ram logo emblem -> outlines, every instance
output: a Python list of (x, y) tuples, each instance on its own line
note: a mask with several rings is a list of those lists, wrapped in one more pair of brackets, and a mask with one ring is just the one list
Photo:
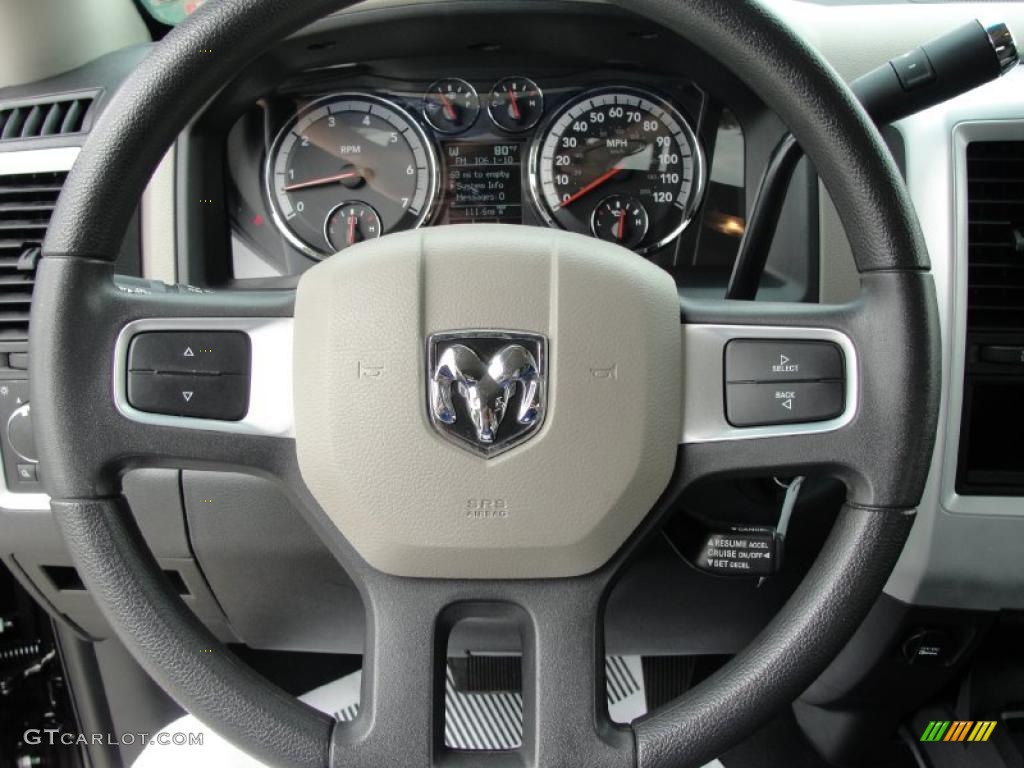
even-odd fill
[(428, 341), (428, 414), (431, 422), (440, 434), (462, 447), (490, 459), (524, 442), (538, 431), (545, 417), (546, 393), (546, 340), (540, 335), (510, 331), (463, 331), (432, 335)]

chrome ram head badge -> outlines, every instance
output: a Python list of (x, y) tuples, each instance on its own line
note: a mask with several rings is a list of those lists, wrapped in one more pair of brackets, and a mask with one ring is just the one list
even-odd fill
[(435, 334), (428, 339), (428, 411), (431, 422), (442, 435), (464, 448), (490, 458), (521, 444), (538, 430), (544, 420), (546, 401), (546, 340), (541, 335), (506, 331), (465, 331)]

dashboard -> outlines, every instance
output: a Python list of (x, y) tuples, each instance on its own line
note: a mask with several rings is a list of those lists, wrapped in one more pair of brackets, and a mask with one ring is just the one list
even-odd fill
[[(287, 288), (326, 255), (387, 232), (479, 221), (557, 228), (616, 239), (670, 273), (686, 296), (722, 297), (762, 171), (785, 128), (725, 67), (666, 33), (599, 3), (372, 0), (361, 10), (326, 19), (267, 54), (221, 92), (181, 136), (145, 195), (118, 269), (126, 275), (188, 283), (202, 289)], [(956, 617), (1022, 608), (1020, 553), (1023, 515), (1019, 489), (963, 486), (959, 471), (978, 444), (997, 462), (1010, 463), (1019, 453), (1001, 451), (1014, 400), (992, 397), (993, 384), (1005, 388), (1013, 376), (977, 357), (977, 346), (1020, 344), (976, 324), (974, 277), (979, 247), (1013, 255), (1008, 239), (993, 244), (978, 225), (968, 147), (973, 143), (1020, 140), (1024, 70), (901, 123), (884, 133), (903, 168), (931, 254), (944, 339), (942, 421), (931, 480), (909, 542), (885, 592), (914, 609), (905, 622), (887, 621), (893, 636)], [(360, 597), (268, 483), (192, 470), (146, 470), (125, 480), (136, 491), (131, 505), (163, 565), (187, 585), (189, 606), (224, 639), (267, 648), (353, 652), (363, 643)], [(755, 591), (678, 566), (672, 529), (661, 550), (644, 559), (609, 603), (608, 648), (634, 651), (641, 626), (645, 653), (730, 653), (762, 628), (793, 584), (776, 580)], [(865, 9), (778, 0), (779, 11), (848, 79), (970, 18), (1011, 19), (1024, 37), (1021, 4), (881, 4)], [(859, 283), (837, 215), (808, 166), (792, 184), (758, 299), (840, 303), (856, 297)], [(38, 485), (16, 479), (17, 456), (6, 441), (7, 478), (0, 477), (2, 557), (62, 615), (97, 638), (108, 631), (86, 593), (60, 579), (74, 573)], [(4, 105), (52, 100), (56, 94), (96, 96), (95, 118), (149, 49), (128, 47), (58, 78), (0, 90)], [(56, 191), (85, 134), (3, 141), (0, 168), (7, 176), (40, 172)], [(778, 489), (704, 487), (693, 504), (737, 519), (753, 507), (778, 509)], [(0, 348), (0, 376), (15, 398), (27, 387), (26, 338)], [(837, 506), (836, 488), (804, 489), (808, 505)], [(233, 505), (212, 517), (203, 501), (219, 493)], [(1017, 161), (995, 166), (1002, 175), (1020, 171)], [(972, 421), (991, 426), (993, 437), (974, 431)]]
[[(760, 176), (785, 127), (723, 64), (639, 19), (598, 3), (520, 2), (382, 2), (322, 21), (254, 62), (218, 94), (179, 138), (170, 162), (156, 175), (140, 209), (140, 223), (122, 272), (209, 288), (287, 288), (332, 250), (346, 250), (381, 232), (481, 221), (572, 229), (589, 236), (617, 238), (672, 274), (682, 294), (722, 297)], [(962, 381), (964, 319), (953, 312), (967, 296), (966, 268), (952, 250), (950, 233), (954, 232), (952, 126), (975, 119), (1020, 120), (1019, 77), (950, 104), (947, 122), (935, 122), (935, 112), (905, 122), (892, 133), (929, 241), (949, 347), (947, 355), (948, 440), (942, 443), (943, 483), (955, 483)], [(948, 587), (951, 563), (985, 587), (986, 608), (1020, 604), (1019, 587), (1005, 566), (1019, 554), (1019, 499), (957, 496), (937, 479), (922, 509), (926, 511), (889, 592), (909, 602), (961, 606), (961, 590)], [(841, 229), (810, 168), (791, 187), (758, 299), (839, 303), (857, 292)], [(848, 78), (978, 13), (975, 6), (887, 9), (892, 24), (880, 25), (859, 10), (786, 3), (789, 15)], [(97, 94), (97, 110), (148, 50), (130, 47), (62, 78), (3, 92), (7, 104), (54, 93)], [(0, 149), (9, 173), (31, 158), (36, 172), (67, 171), (82, 135), (7, 141)], [(46, 499), (11, 483), (6, 504), (12, 508), (45, 507)], [(39, 166), (36, 152), (53, 153), (63, 164)], [(877, 42), (854, 51), (843, 48), (846, 39)], [(994, 557), (965, 562), (983, 548)], [(59, 559), (39, 555), (40, 565), (60, 565)], [(23, 369), (6, 372), (12, 382), (24, 379)]]
[(275, 225), (294, 246), (317, 259), (389, 233), (433, 223), (523, 223), (526, 206), (547, 225), (606, 239), (645, 254), (672, 243), (692, 220), (707, 180), (704, 153), (688, 119), (666, 100), (640, 87), (610, 86), (564, 97), (548, 116), (544, 91), (529, 77), (507, 77), (497, 81), (483, 98), (469, 81), (449, 76), (431, 83), (420, 98), (350, 91), (321, 97), (301, 107), (278, 131), (267, 157), (263, 180)]
[(597, 69), (525, 54), (484, 67), (411, 57), (380, 63), (306, 68), (288, 74), (238, 111), (224, 137), (225, 191), (231, 234), (231, 258), (234, 278), (298, 274), (325, 257), (390, 233), (422, 227), (485, 222), (557, 228), (618, 243), (669, 270), (717, 270), (720, 279), (730, 269), (744, 231), (748, 188), (746, 134), (736, 110), (702, 84), (659, 69), (604, 65)]
[[(178, 270), (200, 287), (285, 287), (326, 257), (370, 239), (403, 230), (481, 222), (560, 229), (617, 242), (671, 273), (680, 289), (697, 297), (721, 297), (729, 280), (763, 168), (785, 129), (772, 111), (713, 57), (622, 9), (592, 4), (583, 15), (577, 3), (526, 3), (515, 6), (455, 2), (449, 14), (430, 15), (419, 3), (394, 10), (374, 7), (329, 18), (256, 60), (212, 101), (176, 143), (175, 181)], [(814, 170), (804, 163), (790, 191), (762, 285), (763, 299), (804, 301), (818, 299), (818, 187)]]

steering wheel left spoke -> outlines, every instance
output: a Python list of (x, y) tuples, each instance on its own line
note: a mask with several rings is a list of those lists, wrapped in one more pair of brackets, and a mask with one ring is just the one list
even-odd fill
[[(44, 434), (88, 436), (90, 448), (66, 454), (52, 469), (67, 497), (117, 494), (120, 472), (137, 465), (203, 468), (245, 468), (275, 475), (294, 465), (294, 447), (291, 438), (291, 318), (295, 295), (288, 291), (201, 291), (190, 287), (116, 281), (111, 263), (47, 258), (40, 267), (40, 278), (59, 291), (61, 311), (74, 319), (69, 336), (58, 346), (47, 346), (47, 335), (42, 332), (32, 351), (50, 371), (72, 359), (75, 365), (68, 379), (42, 375), (34, 384), (39, 398), (78, 399), (89, 407), (69, 409), (58, 421), (47, 423), (47, 408), (39, 416)], [(189, 411), (203, 406), (199, 394), (217, 399), (224, 379), (197, 360), (217, 354), (198, 345), (170, 371), (147, 371), (163, 391), (153, 413), (148, 402), (134, 406), (128, 385), (130, 373), (129, 351), (134, 340), (143, 333), (191, 333), (201, 340), (205, 331), (244, 333), (248, 350), (246, 376), (231, 376), (244, 417), (227, 419), (191, 417)]]

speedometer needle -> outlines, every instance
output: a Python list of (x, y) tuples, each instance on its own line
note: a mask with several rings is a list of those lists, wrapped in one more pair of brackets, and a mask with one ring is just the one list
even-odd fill
[(349, 179), (360, 178), (361, 174), (357, 171), (350, 171), (330, 176), (318, 178), (303, 182), (292, 184), (284, 187), (284, 191), (293, 191), (306, 188), (340, 182)]
[(555, 206), (555, 210), (561, 209), (570, 205), (613, 178), (621, 172), (624, 168), (617, 166), (603, 174)]

